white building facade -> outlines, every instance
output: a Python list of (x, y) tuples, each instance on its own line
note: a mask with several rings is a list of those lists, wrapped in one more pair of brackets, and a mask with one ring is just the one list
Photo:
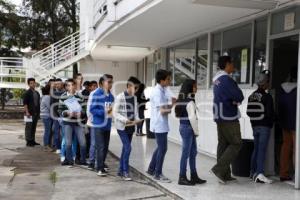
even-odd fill
[[(211, 156), (215, 156), (217, 147), (217, 133), (216, 126), (212, 119), (212, 78), (218, 69), (217, 62), (218, 57), (225, 54), (232, 56), (237, 70), (233, 77), (242, 89), (246, 98), (256, 89), (255, 83), (258, 73), (264, 69), (272, 70), (272, 87), (271, 92), (275, 100), (281, 84), (287, 79), (290, 69), (294, 66), (299, 66), (300, 10), (300, 2), (289, 0), (274, 1), (270, 0), (133, 0), (81, 0), (80, 5), (80, 44), (87, 53), (73, 61), (79, 61), (80, 71), (88, 80), (98, 80), (101, 74), (108, 73), (114, 75), (116, 82), (126, 81), (129, 76), (136, 76), (150, 87), (155, 86), (154, 75), (156, 70), (161, 68), (171, 70), (173, 75), (172, 89), (176, 95), (184, 78), (192, 78), (197, 80), (199, 88), (196, 101), (200, 112), (198, 146), (199, 151)], [(280, 128), (275, 125), (269, 146), (267, 170), (269, 174), (275, 174), (278, 166), (276, 153), (281, 143)], [(252, 140), (252, 130), (249, 119), (246, 115), (247, 99), (240, 107), (242, 118), (240, 118), (242, 138), (246, 140)], [(297, 107), (298, 114), (296, 156), (296, 171), (295, 188), (300, 189), (300, 128), (299, 121), (300, 105)], [(171, 128), (169, 139), (174, 142), (181, 143), (178, 125), (178, 121), (173, 115), (170, 119)], [(119, 92), (125, 87), (121, 83), (115, 87), (115, 93)], [(298, 103), (300, 99), (300, 90), (298, 86)]]

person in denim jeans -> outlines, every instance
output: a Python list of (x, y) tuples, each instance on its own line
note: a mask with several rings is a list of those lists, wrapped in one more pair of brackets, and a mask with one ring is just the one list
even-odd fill
[[(198, 127), (197, 112), (197, 108), (195, 102), (195, 94), (197, 90), (197, 84), (195, 80), (190, 79), (186, 79), (182, 85), (181, 89), (179, 93), (179, 96), (176, 103), (175, 110), (176, 117), (180, 118), (180, 127), (179, 129), (182, 140), (182, 152), (180, 164), (180, 171), (178, 185), (185, 185), (189, 186), (197, 184), (201, 184), (206, 183), (206, 180), (199, 179), (196, 168), (197, 145), (196, 140), (196, 136), (198, 136)], [(188, 180), (186, 175), (187, 167), (187, 163), (188, 159), (189, 161), (191, 176), (191, 180)]]
[(51, 86), (47, 85), (46, 86), (42, 88), (42, 98), (40, 108), (40, 116), (43, 122), (44, 128), (44, 132), (43, 141), (45, 149), (45, 151), (50, 151), (52, 150), (50, 146), (50, 132), (51, 128), (52, 120), (50, 116), (50, 87)]
[[(149, 165), (147, 173), (150, 175), (154, 175), (154, 178), (159, 181), (169, 183), (172, 181), (164, 176), (162, 172), (163, 164), (164, 160), (167, 150), (168, 143), (167, 142), (167, 136), (169, 131), (168, 116), (171, 112), (171, 110), (176, 100), (175, 98), (170, 99), (168, 92), (168, 87), (171, 81), (171, 72), (161, 69), (156, 72), (156, 80), (157, 84), (154, 88), (151, 94), (150, 100), (151, 108), (151, 114), (150, 129), (155, 135), (157, 144), (157, 148), (153, 153), (151, 161)], [(170, 100), (172, 101), (171, 105), (169, 102)]]
[(250, 118), (253, 131), (254, 141), (254, 150), (252, 154), (251, 165), (251, 176), (255, 182), (262, 183), (272, 183), (273, 181), (264, 176), (265, 161), (266, 153), (273, 124), (275, 117), (273, 102), (273, 98), (270, 94), (266, 92), (269, 87), (270, 75), (269, 71), (262, 71), (257, 81), (258, 89), (251, 94), (248, 99), (247, 114)]
[(115, 125), (123, 145), (120, 160), (120, 166), (118, 175), (122, 177), (126, 181), (132, 180), (129, 175), (129, 159), (131, 151), (131, 143), (132, 139), (135, 129), (135, 125), (140, 122), (138, 110), (138, 105), (136, 96), (134, 96), (141, 82), (135, 77), (130, 77), (127, 82), (127, 90), (121, 93), (117, 96), (113, 111), (115, 119)]
[(80, 147), (80, 165), (87, 165), (86, 160), (86, 143), (82, 123), (86, 116), (85, 111), (86, 110), (83, 103), (85, 101), (81, 97), (75, 94), (75, 83), (73, 79), (69, 79), (67, 82), (67, 92), (62, 95), (60, 99), (59, 106), (59, 110), (58, 108), (60, 114), (63, 118), (64, 128), (64, 136), (66, 143), (66, 158), (62, 165), (73, 165), (74, 163), (72, 153), (72, 143), (74, 135), (77, 139), (79, 143)]
[(95, 91), (91, 97), (91, 103), (89, 111), (91, 115), (91, 121), (93, 125), (92, 129), (93, 128), (95, 132), (96, 156), (97, 168), (96, 166), (97, 176), (106, 176), (109, 168), (105, 163), (106, 157), (107, 157), (110, 139), (111, 126), (112, 120), (112, 105), (114, 101), (114, 97), (110, 91), (112, 87), (113, 81), (113, 75), (105, 74), (100, 78), (99, 83), (102, 87), (95, 90)]
[[(63, 162), (65, 160), (66, 156), (66, 142), (64, 134), (64, 128), (65, 130), (64, 124), (62, 120), (63, 119), (59, 119), (60, 127), (61, 136), (62, 140), (61, 145), (61, 153), (60, 151), (61, 162)], [(72, 152), (73, 160), (75, 161), (77, 150), (77, 138), (75, 137), (73, 137), (72, 146)]]

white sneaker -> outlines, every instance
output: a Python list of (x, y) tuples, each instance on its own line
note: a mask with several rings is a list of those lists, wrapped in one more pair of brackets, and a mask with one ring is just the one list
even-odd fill
[(60, 158), (61, 160), (62, 163), (65, 159), (65, 157), (62, 157)]
[(56, 152), (56, 154), (60, 154), (61, 153), (60, 149), (57, 149)]
[(258, 183), (263, 183), (272, 184), (273, 182), (273, 180), (269, 179), (262, 174), (260, 174), (255, 178), (255, 182)]
[(101, 171), (98, 171), (97, 175), (103, 177), (107, 176), (107, 172), (103, 170), (104, 171), (99, 170)]
[(171, 183), (172, 181), (168, 178), (163, 175), (159, 175), (161, 176), (155, 176), (154, 179), (158, 180), (160, 182), (167, 183)]
[(125, 173), (122, 177), (123, 180), (126, 181), (132, 181), (132, 178), (128, 175), (130, 174)]

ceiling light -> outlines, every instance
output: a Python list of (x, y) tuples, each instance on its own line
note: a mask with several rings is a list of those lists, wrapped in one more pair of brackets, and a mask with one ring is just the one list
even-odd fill
[(278, 4), (278, 1), (270, 0), (193, 0), (191, 1), (195, 4), (209, 5), (213, 6), (228, 7), (240, 8), (253, 9), (261, 9), (259, 10), (271, 9), (275, 8)]

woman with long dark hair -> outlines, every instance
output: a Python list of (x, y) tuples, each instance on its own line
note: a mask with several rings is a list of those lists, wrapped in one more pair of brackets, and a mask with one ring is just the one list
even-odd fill
[[(175, 109), (176, 118), (177, 116), (180, 120), (180, 126), (179, 130), (182, 138), (182, 154), (180, 164), (180, 171), (178, 185), (187, 185), (189, 186), (197, 184), (203, 184), (207, 181), (199, 178), (197, 173), (196, 166), (197, 147), (196, 138), (198, 134), (198, 130), (197, 125), (198, 125), (197, 114), (197, 110), (195, 102), (195, 94), (197, 91), (197, 84), (195, 80), (190, 79), (186, 79), (183, 84), (180, 91), (177, 101)], [(186, 175), (187, 167), (187, 163), (188, 159), (189, 161), (191, 176), (191, 180), (188, 180)]]

